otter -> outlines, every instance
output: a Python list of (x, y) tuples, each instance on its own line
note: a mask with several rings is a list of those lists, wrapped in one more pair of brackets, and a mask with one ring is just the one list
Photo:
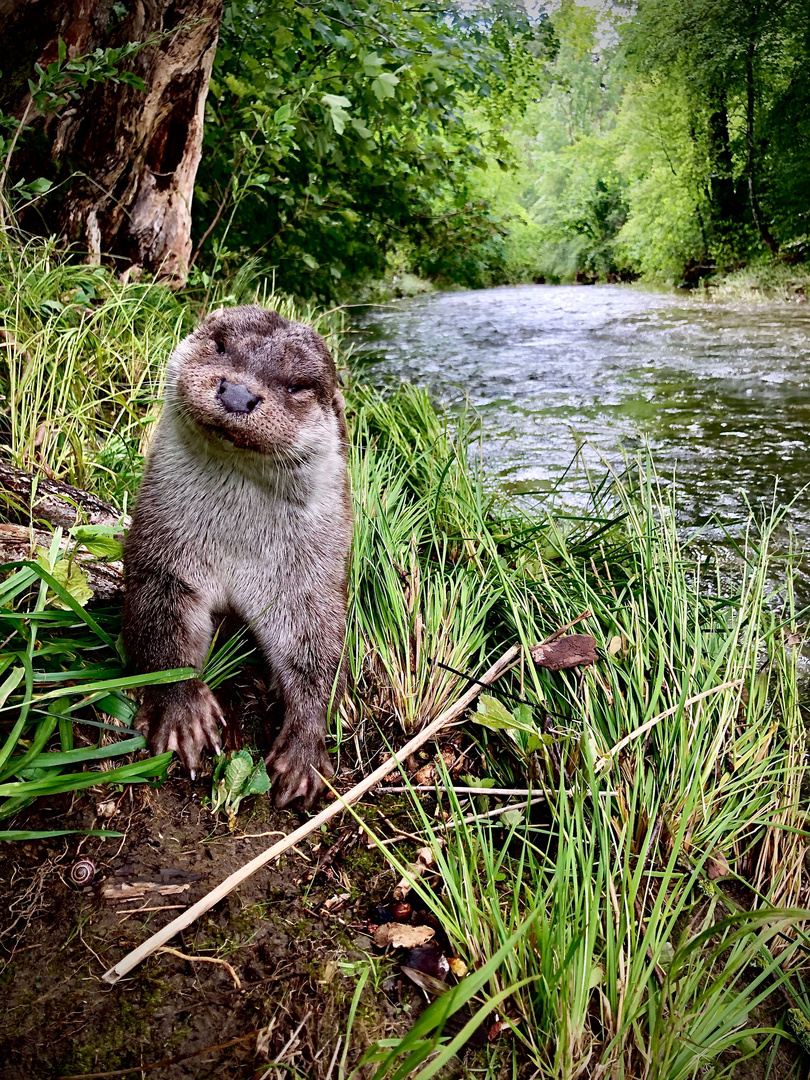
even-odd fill
[[(255, 305), (213, 311), (174, 351), (167, 364), (164, 409), (154, 434), (124, 551), (125, 583), (123, 642), (131, 663), (139, 674), (189, 665), (200, 672), (219, 617), (235, 616), (250, 629), (268, 665), (272, 687), (284, 706), (283, 725), (266, 758), (279, 808), (298, 798), (310, 809), (324, 791), (321, 777), (334, 774), (325, 745), (328, 714), (345, 689), (343, 655), (346, 621), (348, 560), (352, 527), (347, 462), (347, 433), (343, 398), (337, 384), (336, 366), (323, 339), (314, 330)], [(145, 688), (134, 723), (155, 753), (175, 749), (194, 779), (204, 747), (220, 753), (219, 724), (225, 721), (215, 695), (198, 677), (187, 681)]]

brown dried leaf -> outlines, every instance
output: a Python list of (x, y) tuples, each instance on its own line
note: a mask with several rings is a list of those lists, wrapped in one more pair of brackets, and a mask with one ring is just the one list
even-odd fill
[(462, 978), (467, 974), (468, 968), (464, 961), (459, 958), (451, 957), (449, 960), (449, 967), (453, 974), (458, 978)]
[[(433, 865), (433, 854), (431, 848), (425, 847), (417, 853), (416, 861), (409, 866), (410, 875), (414, 878), (420, 878), (428, 868)], [(407, 877), (403, 877), (397, 884), (393, 891), (394, 899), (398, 901), (404, 900), (411, 890), (412, 886), (412, 882)]]
[(718, 851), (714, 851), (707, 860), (705, 865), (707, 874), (710, 880), (715, 880), (729, 876), (731, 872), (728, 861), (724, 855)]
[(421, 767), (411, 778), (412, 783), (416, 785), (430, 785), (435, 781), (436, 775), (436, 767), (431, 761), (429, 763)]
[(490, 1026), (487, 1031), (487, 1038), (489, 1042), (491, 1042), (498, 1038), (504, 1030), (511, 1030), (512, 1025), (506, 1020), (498, 1018)]
[(374, 942), (378, 947), (413, 948), (424, 944), (435, 936), (435, 930), (427, 926), (414, 926), (393, 922), (378, 926), (374, 934)]
[(529, 650), (533, 660), (537, 665), (552, 671), (558, 671), (581, 665), (586, 666), (596, 662), (596, 641), (591, 635), (583, 634), (563, 636), (553, 641), (535, 646)]

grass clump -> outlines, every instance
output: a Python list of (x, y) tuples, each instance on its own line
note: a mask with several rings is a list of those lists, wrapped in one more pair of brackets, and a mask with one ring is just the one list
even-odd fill
[[(675, 526), (673, 498), (644, 463), (596, 500), (588, 522), (547, 521), (542, 529), (521, 517), (500, 517), (482, 587), (514, 637), (533, 642), (590, 610), (586, 628), (597, 638), (600, 660), (582, 672), (552, 673), (532, 667), (493, 691), (516, 716), (512, 731), (480, 729), (489, 775), (499, 785), (525, 784), (528, 775), (544, 798), (538, 812), (465, 823), (465, 809), (450, 792), (445, 803), (453, 828), (439, 832), (415, 796), (414, 817), (434, 848), (438, 887), (414, 886), (466, 963), (479, 969), (531, 920), (532, 927), (507, 950), (487, 986), (490, 997), (514, 986), (508, 1009), (515, 1026), (515, 1067), (542, 1078), (593, 1075), (674, 1078), (720, 1074), (748, 1052), (764, 1053), (775, 1033), (764, 1002), (773, 996), (780, 1025), (789, 1007), (807, 1013), (802, 977), (807, 964), (805, 799), (801, 790), (807, 741), (799, 705), (790, 564), (780, 566), (781, 587), (773, 590), (772, 538), (781, 514), (750, 524), (733, 579), (705, 560)], [(514, 709), (513, 694), (532, 704)], [(479, 536), (494, 536), (484, 521)]]

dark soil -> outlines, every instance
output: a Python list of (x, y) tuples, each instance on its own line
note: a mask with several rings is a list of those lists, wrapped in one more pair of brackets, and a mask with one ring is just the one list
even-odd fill
[[(298, 823), (294, 812), (275, 812), (266, 797), (244, 803), (234, 833), (202, 804), (211, 780), (190, 781), (176, 766), (163, 788), (133, 787), (116, 794), (104, 789), (17, 816), (17, 828), (110, 828), (126, 834), (120, 840), (77, 836), (3, 845), (0, 869), (0, 1075), (6, 1080), (31, 1080), (129, 1070), (159, 1080), (259, 1077), (334, 1078), (345, 1047), (351, 1001), (363, 967), (373, 963), (349, 1036), (348, 1066), (352, 1066), (375, 1039), (406, 1031), (420, 1006), (416, 991), (400, 979), (398, 965), (375, 949), (367, 932), (372, 901), (389, 896), (397, 876), (366, 843), (355, 822), (346, 814), (274, 865), (266, 866), (169, 944), (184, 955), (227, 960), (242, 983), (240, 990), (225, 964), (188, 960), (169, 953), (155, 954), (112, 988), (101, 980), (102, 972), (274, 841), (273, 830), (286, 833)], [(139, 879), (185, 886), (184, 891), (138, 899), (104, 898), (104, 888)], [(70, 869), (80, 858), (92, 858), (98, 868), (92, 884), (80, 890), (70, 882)], [(100, 803), (115, 799), (116, 813), (105, 821), (97, 815)]]

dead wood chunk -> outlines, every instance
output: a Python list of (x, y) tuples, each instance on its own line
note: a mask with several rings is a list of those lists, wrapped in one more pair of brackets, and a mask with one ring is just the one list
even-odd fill
[(539, 644), (530, 649), (530, 654), (534, 662), (539, 666), (552, 671), (557, 671), (579, 666), (592, 665), (596, 660), (596, 641), (590, 634), (565, 635), (545, 644)]
[(130, 882), (112, 883), (103, 887), (102, 892), (103, 898), (107, 900), (136, 899), (141, 899), (151, 894), (162, 896), (178, 895), (190, 889), (190, 883), (182, 884), (169, 884), (163, 885), (159, 883), (142, 881), (138, 882)]

